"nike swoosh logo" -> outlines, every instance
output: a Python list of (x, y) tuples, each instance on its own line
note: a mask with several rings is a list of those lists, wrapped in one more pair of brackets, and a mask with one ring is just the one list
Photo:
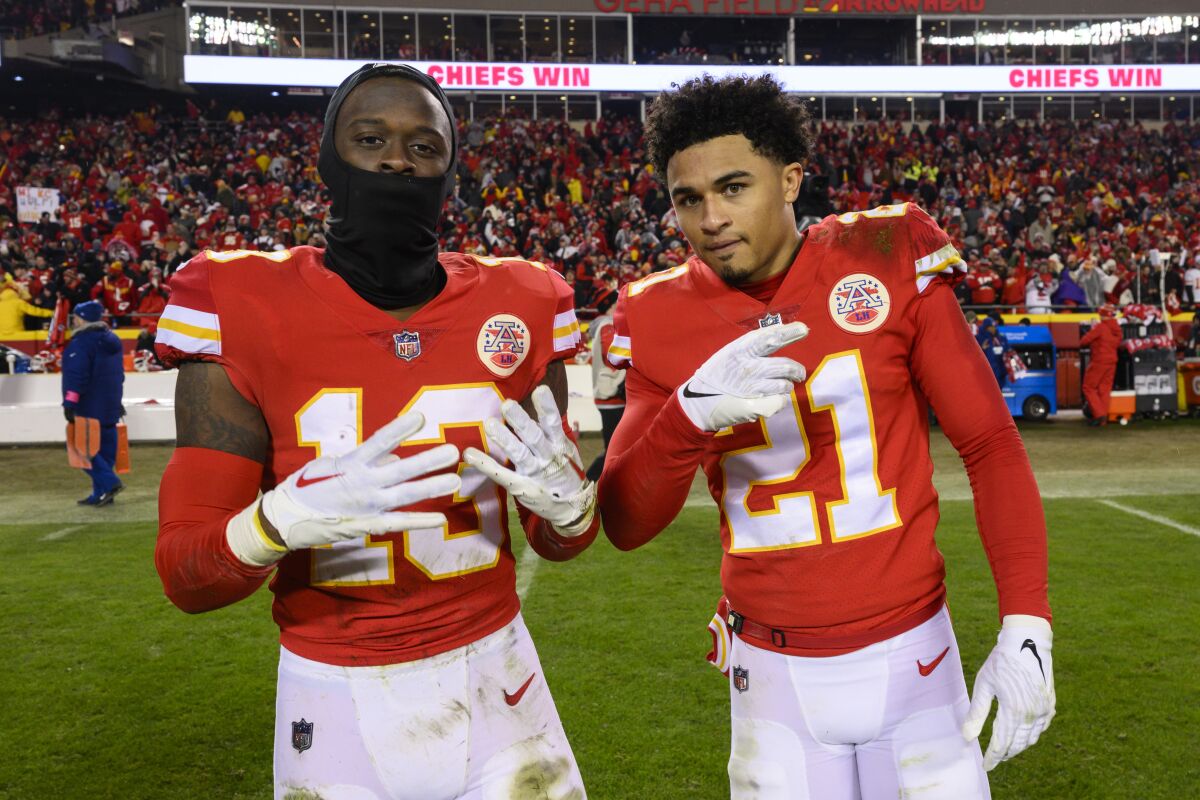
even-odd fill
[(928, 664), (922, 664), (919, 660), (916, 662), (920, 675), (924, 677), (930, 675), (937, 667), (948, 653), (949, 647), (946, 647), (935, 659)]
[(536, 676), (536, 673), (533, 673), (516, 692), (511, 694), (504, 690), (504, 696), (506, 703), (510, 706), (514, 706), (519, 703)]
[(684, 386), (683, 393), (684, 398), (700, 398), (718, 396), (716, 393), (700, 393), (691, 391), (689, 387), (691, 384)]
[(1022, 651), (1026, 649), (1030, 650), (1037, 661), (1039, 666), (1039, 670), (1042, 675), (1044, 681), (1045, 679), (1045, 674), (1041, 658), (1037, 651), (1036, 645), (1032, 639), (1025, 639), (1020, 649)]
[(297, 480), (297, 488), (303, 488), (307, 486), (319, 483), (340, 476), (342, 473), (333, 473), (335, 474), (326, 475), (313, 478), (308, 478), (304, 475), (301, 475)]

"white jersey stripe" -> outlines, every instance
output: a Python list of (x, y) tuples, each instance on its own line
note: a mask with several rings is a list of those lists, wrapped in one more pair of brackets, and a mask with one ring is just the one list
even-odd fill
[(220, 324), (218, 315), (214, 313), (204, 312), (173, 304), (169, 304), (163, 312), (160, 319), (165, 320), (174, 320), (183, 324), (199, 328), (209, 329), (220, 333)]
[(967, 267), (955, 247), (951, 244), (947, 244), (936, 251), (916, 260), (914, 264), (917, 277), (916, 282), (918, 293), (922, 293), (938, 274), (952, 275), (956, 272), (966, 272)]
[(156, 337), (156, 343), (171, 347), (186, 353), (216, 355), (221, 355), (221, 343), (219, 339), (203, 338), (188, 335), (184, 333), (170, 329), (160, 324)]

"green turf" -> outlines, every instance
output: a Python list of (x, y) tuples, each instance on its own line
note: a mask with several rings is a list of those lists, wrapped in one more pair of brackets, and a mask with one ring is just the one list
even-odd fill
[[(155, 485), (169, 449), (137, 446), (128, 489), (111, 509), (77, 509), (72, 501), (86, 493), (85, 482), (54, 449), (0, 450), (0, 486), (9, 524), (0, 525), (0, 588), (3, 715), (0, 719), (0, 798), (268, 798), (270, 785), (276, 635), (265, 590), (234, 607), (198, 616), (184, 615), (164, 600), (152, 565)], [(1192, 463), (1200, 426), (1184, 423), (1096, 431), (1060, 423), (1022, 429), (1048, 500), (1059, 714), (1036, 747), (991, 773), (997, 800), (1200, 798), (1194, 731), (1200, 728), (1200, 537), (1102, 505), (1103, 498), (1200, 529), (1200, 491)], [(524, 609), (592, 798), (727, 798), (725, 766), (728, 748), (727, 687), (703, 658), (709, 641), (705, 626), (718, 592), (719, 549), (712, 508), (694, 507), (649, 547), (621, 554), (602, 541), (572, 563), (539, 563)], [(996, 627), (994, 590), (967, 501), (944, 499), (939, 541), (948, 563), (950, 599), (968, 681), (991, 647)], [(943, 498), (958, 491), (953, 452), (936, 440), (934, 450)], [(1144, 468), (1168, 482), (1152, 487), (1135, 474)]]

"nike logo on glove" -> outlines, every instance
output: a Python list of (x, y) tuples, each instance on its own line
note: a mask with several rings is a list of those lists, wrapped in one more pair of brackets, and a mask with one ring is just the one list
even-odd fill
[(916, 661), (920, 675), (924, 677), (930, 675), (937, 667), (948, 653), (949, 647), (948, 647), (943, 650), (941, 654), (928, 664), (924, 665), (918, 660)]
[(313, 478), (308, 478), (304, 475), (299, 476), (296, 484), (297, 488), (301, 488), (328, 480), (340, 476), (341, 472), (328, 475), (320, 476)]
[(506, 703), (510, 706), (514, 706), (518, 704), (536, 676), (534, 672), (515, 693), (510, 694), (504, 690), (504, 696)]
[(690, 384), (683, 387), (683, 396), (686, 398), (700, 398), (718, 396), (718, 393), (699, 393), (691, 391), (689, 387)]
[(1039, 670), (1042, 675), (1044, 681), (1045, 679), (1045, 675), (1044, 670), (1040, 656), (1037, 651), (1036, 645), (1032, 639), (1025, 639), (1020, 649), (1022, 651), (1026, 649), (1030, 650), (1037, 661), (1039, 665)]

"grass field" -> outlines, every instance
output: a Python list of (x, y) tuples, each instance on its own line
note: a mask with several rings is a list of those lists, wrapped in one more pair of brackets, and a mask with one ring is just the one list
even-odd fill
[[(0, 449), (0, 565), (0, 606), (5, 611), (0, 632), (0, 798), (269, 798), (276, 636), (265, 589), (238, 606), (194, 617), (179, 612), (164, 599), (153, 566), (156, 485), (169, 448), (135, 447), (128, 489), (110, 509), (76, 508), (87, 481), (54, 449)], [(992, 773), (993, 796), (1001, 800), (1200, 798), (1200, 469), (1200, 421), (1177, 421), (1091, 431), (1075, 420), (1022, 428), (1045, 496), (1049, 526), (1059, 716), (1036, 747)], [(725, 769), (728, 748), (727, 687), (702, 658), (708, 646), (707, 622), (718, 594), (719, 548), (711, 503), (700, 491), (671, 529), (643, 550), (619, 554), (604, 539), (574, 562), (560, 565), (519, 558), (526, 615), (592, 799), (728, 797)], [(933, 443), (944, 516), (938, 538), (948, 564), (950, 598), (969, 683), (991, 647), (996, 627), (994, 588), (976, 534), (965, 476), (944, 439)]]

